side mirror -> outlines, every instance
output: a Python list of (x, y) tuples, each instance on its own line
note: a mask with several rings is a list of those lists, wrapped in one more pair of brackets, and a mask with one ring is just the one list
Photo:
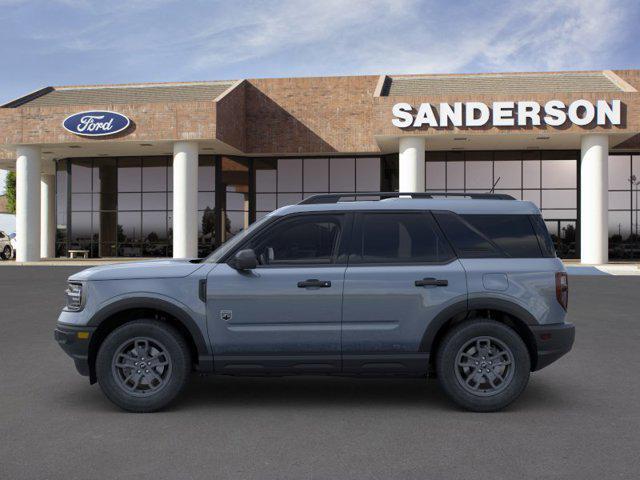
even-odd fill
[(240, 271), (245, 270), (251, 270), (256, 268), (258, 264), (257, 258), (255, 253), (253, 249), (245, 249), (237, 252), (231, 262), (230, 261), (230, 266), (235, 269)]

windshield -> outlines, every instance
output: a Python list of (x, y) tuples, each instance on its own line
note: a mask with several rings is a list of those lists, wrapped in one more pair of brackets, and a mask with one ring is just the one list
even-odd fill
[(257, 221), (251, 225), (246, 229), (239, 232), (229, 240), (214, 251), (201, 262), (205, 263), (216, 263), (245, 239), (254, 231), (268, 221), (272, 217), (268, 215)]

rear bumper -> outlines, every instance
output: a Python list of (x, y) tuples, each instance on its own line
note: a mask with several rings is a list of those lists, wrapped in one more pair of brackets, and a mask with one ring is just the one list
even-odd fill
[(563, 323), (561, 324), (534, 326), (531, 327), (537, 346), (537, 361), (533, 370), (539, 370), (549, 365), (570, 351), (573, 345), (575, 337), (575, 326), (571, 323)]
[(95, 329), (91, 327), (81, 327), (59, 324), (57, 324), (54, 334), (54, 338), (63, 350), (66, 353), (72, 358), (79, 373), (84, 376), (89, 376), (90, 372), (88, 358), (89, 347), (90, 341)]

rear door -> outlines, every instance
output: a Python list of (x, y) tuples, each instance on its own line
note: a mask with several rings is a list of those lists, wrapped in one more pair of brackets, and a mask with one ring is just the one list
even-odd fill
[(355, 220), (351, 251), (344, 286), (342, 346), (344, 372), (380, 372), (417, 373), (427, 370), (428, 352), (422, 351), (421, 344), (429, 323), (444, 309), (459, 302), (465, 309), (467, 292), (465, 271), (428, 211), (381, 211), (358, 213)]

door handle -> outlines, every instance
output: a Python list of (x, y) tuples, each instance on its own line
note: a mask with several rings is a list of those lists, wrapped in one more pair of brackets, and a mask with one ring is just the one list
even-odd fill
[(416, 287), (433, 286), (437, 286), (439, 287), (444, 286), (448, 286), (448, 280), (444, 279), (426, 278), (421, 279), (423, 280), (416, 280), (414, 284), (415, 284)]
[(298, 288), (307, 288), (311, 287), (322, 288), (327, 288), (331, 287), (331, 281), (326, 281), (315, 279), (306, 279), (308, 280), (298, 282), (297, 284)]

